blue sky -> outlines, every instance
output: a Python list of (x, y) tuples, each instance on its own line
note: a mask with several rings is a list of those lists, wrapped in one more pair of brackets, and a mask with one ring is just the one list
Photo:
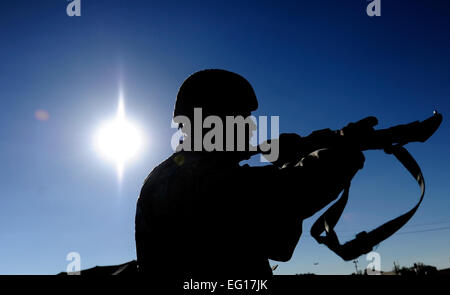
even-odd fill
[[(239, 73), (251, 82), (259, 99), (260, 108), (254, 115), (280, 116), (280, 132), (297, 132), (305, 136), (315, 129), (329, 128), (336, 129), (368, 115), (378, 116), (380, 123), (378, 128), (425, 119), (435, 108), (445, 115), (442, 127), (426, 144), (415, 143), (407, 145), (423, 169), (427, 187), (424, 203), (407, 226), (377, 248), (383, 270), (391, 270), (394, 261), (406, 266), (418, 261), (444, 268), (450, 267), (450, 154), (449, 128), (445, 117), (450, 113), (450, 4), (446, 1), (402, 0), (390, 1), (382, 0), (382, 16), (370, 18), (365, 11), (368, 2), (363, 0), (347, 1), (168, 1), (82, 0), (82, 17), (66, 16), (66, 0), (31, 1), (5, 0), (0, 7), (0, 95), (1, 99), (0, 116), (0, 274), (53, 274), (66, 270), (66, 255), (72, 251), (80, 252), (82, 269), (98, 265), (120, 264), (135, 258), (134, 219), (136, 200), (143, 181), (152, 168), (172, 153), (170, 140), (174, 131), (170, 124), (177, 89), (189, 74), (205, 68), (222, 68)], [(411, 208), (419, 198), (419, 190), (414, 181), (393, 158), (377, 151), (366, 152), (366, 167), (354, 178), (349, 204), (337, 229), (344, 241), (362, 230), (369, 230)], [(120, 83), (123, 87), (127, 117), (138, 123), (145, 132), (145, 148), (135, 160), (126, 165), (122, 183), (118, 183), (114, 164), (103, 159), (94, 149), (92, 136), (101, 121), (115, 115)], [(309, 236), (309, 229), (318, 214), (304, 222), (304, 233), (290, 262), (279, 264), (276, 275), (312, 272), (320, 274), (348, 274), (354, 271), (354, 264), (342, 260)], [(48, 120), (36, 120), (35, 110), (45, 110), (49, 115)], [(368, 264), (363, 255), (358, 261), (361, 268)]]

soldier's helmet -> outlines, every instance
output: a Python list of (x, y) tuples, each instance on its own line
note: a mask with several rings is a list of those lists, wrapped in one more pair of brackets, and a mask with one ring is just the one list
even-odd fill
[(202, 116), (206, 117), (210, 115), (223, 116), (235, 116), (240, 115), (247, 116), (258, 107), (258, 102), (252, 86), (246, 79), (239, 75), (229, 71), (218, 69), (207, 69), (195, 73), (190, 76), (184, 81), (179, 90), (175, 104), (174, 117), (182, 115), (192, 119), (194, 112), (194, 108), (202, 108)]

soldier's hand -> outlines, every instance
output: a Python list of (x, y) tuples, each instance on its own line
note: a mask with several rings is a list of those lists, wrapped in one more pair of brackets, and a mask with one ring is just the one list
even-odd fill
[(354, 174), (358, 170), (363, 168), (365, 160), (364, 154), (360, 151), (356, 149), (350, 148), (333, 148), (327, 149), (327, 148), (315, 151), (303, 159), (301, 165), (319, 165), (321, 169), (328, 170), (336, 169), (341, 170), (343, 174), (348, 174), (347, 170)]
[(370, 116), (358, 121), (350, 123), (346, 126), (340, 130), (340, 135), (345, 137), (345, 140), (351, 145), (359, 143), (357, 142), (362, 142), (365, 138), (369, 137), (373, 134), (374, 130), (374, 125), (375, 127), (378, 123), (377, 117)]
[[(264, 144), (269, 143), (278, 145), (279, 154), (277, 160), (271, 163), (280, 167), (284, 164), (292, 161), (296, 159), (296, 157), (301, 149), (302, 145), (302, 139), (300, 135), (293, 133), (281, 133), (278, 139), (268, 140), (259, 146), (264, 146)], [(265, 155), (265, 152), (262, 153)]]

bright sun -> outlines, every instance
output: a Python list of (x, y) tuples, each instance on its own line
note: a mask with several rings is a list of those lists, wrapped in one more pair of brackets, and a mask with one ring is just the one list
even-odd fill
[(115, 118), (102, 124), (97, 131), (95, 135), (95, 144), (98, 151), (108, 159), (113, 161), (116, 163), (119, 180), (121, 180), (125, 163), (138, 154), (142, 145), (142, 135), (138, 128), (126, 119), (123, 99), (122, 94), (119, 99), (119, 102), (117, 114)]

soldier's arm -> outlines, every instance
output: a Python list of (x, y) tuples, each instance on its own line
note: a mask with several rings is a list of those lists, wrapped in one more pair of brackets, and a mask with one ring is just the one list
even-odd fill
[(279, 261), (288, 261), (291, 257), (298, 242), (302, 231), (302, 221), (319, 211), (335, 199), (364, 163), (364, 156), (360, 151), (328, 149), (314, 152), (303, 159), (293, 167), (279, 169), (272, 166), (261, 167), (254, 170), (259, 179), (261, 188), (258, 197), (269, 209), (268, 219), (265, 224), (267, 236), (266, 247), (270, 258)]
[[(286, 170), (280, 169), (281, 173), (285, 174), (285, 178), (291, 183), (296, 179), (302, 183), (302, 194), (297, 197), (289, 198), (293, 205), (299, 206), (301, 218), (305, 219), (313, 215), (338, 197), (339, 194), (352, 179), (359, 169), (363, 168), (365, 159), (363, 153), (359, 151), (347, 149), (323, 149), (310, 154), (299, 162), (295, 167)], [(285, 185), (289, 186), (289, 182)]]

